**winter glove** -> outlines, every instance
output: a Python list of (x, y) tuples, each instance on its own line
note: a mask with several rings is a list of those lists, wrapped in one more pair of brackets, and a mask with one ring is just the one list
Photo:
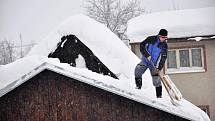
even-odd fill
[(160, 72), (160, 70), (156, 68), (153, 73), (153, 76), (158, 76)]

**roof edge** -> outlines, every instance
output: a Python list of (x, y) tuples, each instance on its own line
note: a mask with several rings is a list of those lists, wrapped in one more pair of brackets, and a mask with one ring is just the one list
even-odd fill
[[(182, 111), (179, 110), (181, 109), (176, 109), (179, 107), (171, 107), (162, 103), (158, 102), (160, 101), (155, 101), (143, 96), (143, 97), (141, 97), (132, 93), (118, 88), (113, 86), (114, 85), (108, 85), (102, 82), (92, 78), (86, 76), (71, 72), (70, 73), (67, 69), (65, 73), (65, 69), (56, 65), (46, 62), (42, 63), (42, 64), (35, 68), (27, 74), (18, 79), (12, 83), (8, 85), (4, 88), (0, 90), (0, 97), (1, 97), (14, 89), (27, 81), (31, 78), (35, 76), (41, 72), (45, 70), (47, 70), (55, 72), (59, 74), (61, 74), (70, 78), (73, 78), (84, 83), (94, 86), (107, 91), (118, 95), (134, 101), (144, 104), (162, 111), (181, 117), (185, 119), (192, 120), (198, 120), (198, 117), (197, 117), (193, 115), (191, 116), (183, 115)], [(160, 107), (155, 104), (160, 104), (161, 107)], [(145, 100), (143, 102), (142, 98), (144, 97)], [(180, 112), (178, 112), (174, 110), (178, 110)]]

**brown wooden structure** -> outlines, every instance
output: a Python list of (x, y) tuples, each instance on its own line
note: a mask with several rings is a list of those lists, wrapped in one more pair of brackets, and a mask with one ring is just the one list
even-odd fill
[(187, 121), (185, 119), (154, 108), (126, 98), (104, 90), (98, 88), (65, 76), (48, 70), (45, 70), (32, 78), (26, 82), (6, 94), (0, 98), (0, 121)]

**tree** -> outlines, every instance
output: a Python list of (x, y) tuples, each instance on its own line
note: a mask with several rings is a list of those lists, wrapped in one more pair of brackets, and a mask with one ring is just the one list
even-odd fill
[(15, 60), (14, 51), (15, 53), (14, 47), (14, 43), (11, 42), (5, 39), (4, 41), (0, 41), (0, 65), (2, 65), (10, 63), (14, 61)]
[(86, 4), (85, 6), (88, 16), (103, 24), (104, 24), (113, 32), (119, 37), (122, 39), (125, 34), (127, 27), (127, 22), (132, 18), (138, 16), (144, 12), (144, 11), (140, 6), (140, 1), (134, 0), (129, 1), (125, 3), (123, 3), (119, 0), (85, 0)]
[(4, 65), (12, 62), (16, 60), (17, 59), (24, 57), (30, 50), (30, 49), (36, 44), (32, 42), (34, 41), (31, 41), (31, 43), (27, 45), (28, 44), (22, 45), (22, 41), (20, 38), (21, 42), (21, 45), (15, 46), (15, 44), (13, 42), (9, 41), (6, 39), (2, 40), (4, 41), (0, 41), (0, 65)]

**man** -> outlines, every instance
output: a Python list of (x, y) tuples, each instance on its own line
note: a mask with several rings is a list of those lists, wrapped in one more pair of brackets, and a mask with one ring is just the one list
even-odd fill
[(154, 85), (156, 90), (156, 94), (157, 98), (161, 98), (162, 96), (162, 86), (160, 76), (159, 78), (158, 74), (162, 69), (165, 63), (167, 56), (168, 47), (167, 44), (167, 39), (168, 31), (165, 29), (161, 29), (159, 32), (159, 34), (155, 36), (150, 36), (143, 41), (140, 45), (140, 51), (142, 55), (141, 62), (138, 64), (137, 65), (135, 69), (135, 77), (136, 87), (137, 89), (141, 89), (142, 85), (142, 76), (145, 71), (149, 68), (152, 76), (153, 84)]

